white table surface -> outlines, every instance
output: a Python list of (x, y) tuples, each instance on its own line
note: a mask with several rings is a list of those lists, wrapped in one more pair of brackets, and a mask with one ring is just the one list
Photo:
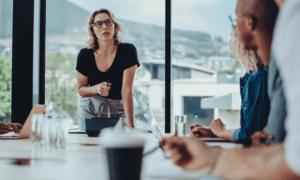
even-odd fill
[[(30, 138), (18, 140), (0, 140), (0, 180), (4, 179), (15, 180), (61, 180), (70, 179), (74, 180), (95, 179), (104, 180), (108, 179), (108, 169), (106, 163), (106, 155), (104, 149), (100, 146), (101, 138), (88, 137), (86, 134), (69, 134), (67, 149), (54, 149), (40, 148), (38, 149), (31, 147), (31, 143)], [(153, 153), (143, 158), (142, 173), (141, 180), (185, 179), (199, 179), (195, 173), (186, 172), (174, 165), (171, 160), (164, 158), (160, 148)], [(157, 140), (150, 134), (144, 135), (147, 141), (144, 152), (148, 151), (157, 146)], [(239, 145), (232, 143), (206, 143), (211, 146), (220, 146), (224, 148), (239, 147)], [(23, 165), (15, 165), (18, 164), (25, 164)]]

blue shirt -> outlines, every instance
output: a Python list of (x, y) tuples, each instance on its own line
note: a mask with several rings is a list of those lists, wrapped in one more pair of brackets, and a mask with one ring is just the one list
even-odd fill
[(266, 126), (269, 112), (270, 108), (270, 104), (268, 96), (267, 88), (268, 76), (268, 70), (264, 68), (260, 68), (256, 71), (252, 71), (248, 74), (241, 78), (240, 83), (241, 97), (242, 101), (240, 113), (241, 117), (240, 123), (242, 128), (236, 130), (233, 132), (232, 141), (235, 142), (244, 143), (249, 142), (253, 133), (257, 131), (262, 131), (265, 126)]

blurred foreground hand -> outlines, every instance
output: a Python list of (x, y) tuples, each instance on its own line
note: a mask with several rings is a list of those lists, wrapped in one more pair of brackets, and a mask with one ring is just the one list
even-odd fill
[(208, 146), (202, 141), (193, 137), (179, 137), (175, 136), (173, 137), (164, 137), (163, 136), (162, 141), (164, 144), (164, 148), (165, 148), (170, 151), (171, 151), (171, 158), (174, 164), (186, 170), (198, 170), (208, 166), (212, 168), (214, 165), (218, 156), (219, 156), (221, 149), (222, 148), (212, 148)]

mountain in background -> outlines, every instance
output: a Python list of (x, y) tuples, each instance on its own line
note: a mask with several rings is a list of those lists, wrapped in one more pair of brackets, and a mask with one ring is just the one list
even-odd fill
[[(89, 38), (87, 30), (89, 17), (90, 17), (91, 13), (71, 2), (64, 0), (47, 0), (46, 17), (46, 35), (47, 39), (46, 43), (47, 51), (52, 52), (66, 52), (72, 50), (73, 54), (78, 53), (79, 49), (86, 47), (86, 42)], [(197, 60), (212, 56), (230, 56), (228, 43), (223, 42), (222, 37), (213, 37), (207, 33), (181, 30), (176, 29), (172, 31), (172, 58), (179, 60), (184, 60), (188, 59)], [(124, 32), (124, 41), (135, 45), (138, 51), (139, 59), (143, 60), (150, 59), (159, 59), (163, 60), (165, 57), (165, 28), (161, 26), (139, 23), (121, 19), (118, 19)], [(11, 34), (7, 35), (3, 34), (1, 38), (10, 38)], [(13, 12), (5, 12), (5, 14), (9, 14)], [(6, 18), (13, 18), (10, 15), (10, 17), (6, 16)], [(12, 19), (7, 20), (12, 22)]]
[[(72, 34), (75, 42), (77, 40), (84, 34), (88, 38), (87, 33), (88, 21), (91, 13), (76, 5), (71, 2), (64, 0), (51, 0), (47, 2), (47, 28), (46, 26), (47, 36), (64, 35), (68, 35)], [(224, 42), (221, 37), (212, 38), (210, 34), (201, 32), (187, 31), (176, 29), (172, 31), (172, 53), (173, 57), (179, 60), (184, 58), (197, 59), (204, 57), (215, 56), (230, 56), (229, 51), (222, 52), (222, 49), (229, 44)], [(139, 58), (142, 59), (148, 57), (156, 59), (164, 59), (165, 49), (165, 27), (148, 24), (145, 24), (119, 19), (118, 20), (124, 32), (124, 41), (127, 42), (132, 43), (137, 47), (139, 54)], [(85, 42), (82, 42), (82, 45), (77, 46), (76, 50), (81, 47), (86, 47)], [(74, 42), (73, 44), (78, 44)]]

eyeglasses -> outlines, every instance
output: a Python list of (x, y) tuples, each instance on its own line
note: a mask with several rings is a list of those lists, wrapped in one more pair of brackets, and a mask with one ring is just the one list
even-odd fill
[(111, 26), (113, 24), (113, 20), (112, 19), (108, 19), (104, 21), (98, 21), (93, 24), (93, 26), (96, 26), (97, 28), (101, 28), (103, 25), (104, 22), (106, 26)]
[(230, 23), (231, 21), (232, 26), (236, 26), (236, 24), (237, 16), (235, 14), (231, 14), (230, 16), (229, 14)]
[(234, 14), (229, 15), (229, 19), (230, 19), (232, 25), (235, 26), (237, 25), (237, 19), (240, 17), (244, 17), (250, 14), (251, 13), (244, 13), (240, 15), (236, 15)]

